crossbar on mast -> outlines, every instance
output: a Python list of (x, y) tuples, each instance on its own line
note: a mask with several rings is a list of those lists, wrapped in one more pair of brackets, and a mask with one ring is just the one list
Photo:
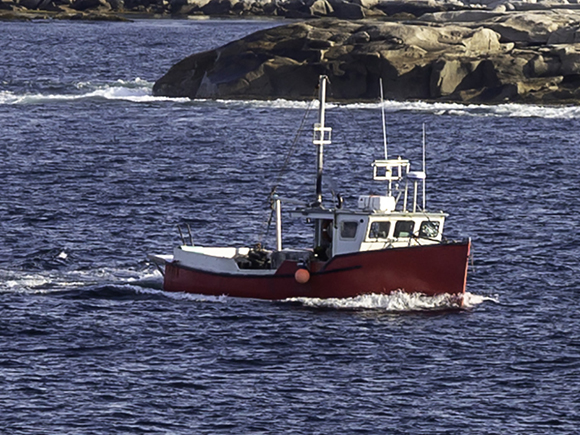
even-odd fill
[(325, 126), (325, 114), (326, 92), (326, 83), (328, 80), (328, 76), (320, 76), (319, 85), (319, 122), (314, 125), (314, 133), (313, 144), (317, 146), (317, 166), (316, 189), (316, 205), (322, 205), (322, 182), (324, 145), (331, 144), (331, 128)]

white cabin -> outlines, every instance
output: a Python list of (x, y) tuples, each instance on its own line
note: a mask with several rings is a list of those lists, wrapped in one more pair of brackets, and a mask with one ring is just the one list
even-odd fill
[(364, 251), (441, 243), (444, 224), (447, 215), (443, 213), (415, 213), (400, 211), (355, 211), (302, 209), (292, 212), (290, 216), (307, 218), (319, 222), (321, 228), (320, 235), (315, 242), (314, 250), (322, 257), (330, 258), (336, 255)]

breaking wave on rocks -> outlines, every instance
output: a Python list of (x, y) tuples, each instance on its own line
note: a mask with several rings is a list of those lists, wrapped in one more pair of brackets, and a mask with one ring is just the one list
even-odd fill
[[(548, 106), (517, 104), (513, 103), (496, 105), (479, 105), (471, 104), (467, 105), (456, 103), (438, 103), (414, 102), (406, 102), (386, 101), (384, 110), (392, 112), (404, 111), (423, 112), (438, 115), (463, 116), (494, 117), (536, 118), (557, 119), (572, 119), (580, 117), (580, 107), (576, 106)], [(380, 108), (380, 104), (371, 105), (371, 108)]]
[[(484, 105), (414, 101), (389, 101), (383, 103), (386, 113), (396, 113), (403, 112), (455, 116), (533, 118), (558, 119), (575, 119), (580, 117), (580, 106), (548, 106), (517, 104)], [(298, 101), (280, 99), (272, 100), (234, 100), (218, 99), (217, 103), (229, 106), (282, 109), (305, 109), (310, 106), (313, 110), (318, 108), (318, 102)], [(370, 110), (376, 111), (381, 109), (381, 102), (369, 103), (351, 103), (341, 104), (331, 103), (327, 104), (327, 110), (339, 108)], [(210, 100), (196, 100), (206, 103)]]
[(139, 78), (129, 81), (123, 80), (119, 80), (112, 82), (80, 82), (69, 86), (63, 85), (58, 93), (53, 90), (48, 92), (44, 91), (19, 93), (8, 91), (0, 91), (0, 104), (44, 104), (54, 102), (66, 102), (90, 99), (117, 100), (128, 101), (138, 103), (146, 103), (163, 101), (190, 102), (189, 98), (179, 98), (157, 97), (153, 96), (152, 91), (153, 83)]
[[(60, 92), (44, 91), (18, 93), (7, 90), (0, 91), (0, 105), (37, 104), (44, 104), (52, 102), (65, 102), (90, 99), (96, 99), (116, 101), (120, 100), (136, 103), (164, 102), (182, 104), (217, 104), (229, 107), (248, 107), (270, 109), (296, 109), (317, 108), (318, 102), (279, 99), (271, 100), (244, 100), (222, 99), (213, 100), (205, 99), (192, 100), (188, 98), (177, 98), (153, 96), (152, 90), (154, 83), (139, 78), (132, 80), (118, 80), (111, 82), (82, 82), (60, 86)], [(385, 101), (383, 104), (386, 112), (391, 113), (403, 112), (420, 113), (447, 116), (502, 117), (560, 119), (575, 119), (580, 117), (580, 107), (571, 105), (561, 106), (548, 106), (517, 104), (484, 105), (414, 101)], [(331, 110), (336, 107), (377, 111), (382, 107), (380, 102), (364, 103), (328, 104), (327, 109)]]

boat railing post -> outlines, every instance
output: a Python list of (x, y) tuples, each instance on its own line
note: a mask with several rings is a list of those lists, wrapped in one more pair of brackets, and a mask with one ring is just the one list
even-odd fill
[(189, 237), (190, 245), (193, 246), (194, 246), (193, 238), (192, 235), (191, 228), (188, 222), (187, 227)]
[(414, 185), (413, 187), (414, 191), (413, 204), (413, 213), (416, 213), (417, 203), (417, 192), (418, 188), (417, 181), (414, 181)]
[(182, 244), (182, 246), (186, 245), (185, 239), (183, 235), (183, 233), (181, 229), (180, 225), (177, 225), (177, 227), (180, 237)]
[(274, 199), (274, 204), (276, 216), (276, 247), (277, 251), (282, 251), (282, 231), (281, 208), (281, 201), (279, 197), (275, 196)]
[(408, 189), (408, 179), (405, 180), (405, 185), (403, 203), (403, 211), (407, 212), (407, 207)]

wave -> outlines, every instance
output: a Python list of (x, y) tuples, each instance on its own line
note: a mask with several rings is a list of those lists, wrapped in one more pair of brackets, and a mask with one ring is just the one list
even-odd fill
[(62, 93), (23, 93), (21, 94), (9, 91), (0, 91), (0, 105), (16, 105), (43, 104), (57, 102), (66, 102), (90, 99), (118, 100), (139, 103), (144, 103), (168, 101), (177, 102), (192, 102), (187, 98), (180, 98), (158, 97), (153, 96), (152, 91), (153, 83), (137, 78), (131, 81), (119, 80), (112, 82), (80, 82), (64, 88)]
[(472, 294), (467, 291), (463, 297), (463, 306), (461, 303), (461, 298), (455, 295), (444, 294), (430, 297), (420, 293), (407, 293), (399, 291), (389, 295), (377, 294), (362, 295), (354, 298), (336, 299), (301, 298), (290, 298), (285, 300), (285, 302), (294, 303), (298, 303), (306, 307), (313, 308), (319, 308), (343, 310), (378, 310), (396, 313), (402, 312), (433, 311), (471, 309), (486, 301), (498, 302), (497, 298), (487, 296)]
[[(413, 102), (405, 101), (390, 101), (370, 103), (347, 103), (343, 104), (327, 103), (327, 110), (339, 108), (370, 110), (379, 111), (383, 105), (387, 113), (397, 113), (402, 112), (431, 114), (439, 116), (499, 117), (559, 119), (573, 119), (580, 118), (580, 106), (551, 106), (516, 104), (483, 105), (452, 103), (444, 103), (417, 101)], [(240, 106), (244, 105), (259, 108), (276, 108), (305, 109), (312, 103), (305, 101), (298, 101), (277, 99), (268, 101), (256, 100), (216, 100), (220, 103), (229, 106)], [(319, 102), (314, 102), (311, 108), (316, 109)]]
[[(318, 107), (318, 102), (302, 101), (279, 99), (271, 100), (243, 100), (221, 99), (214, 100), (202, 99), (192, 100), (188, 98), (157, 97), (152, 94), (153, 83), (137, 78), (133, 80), (119, 80), (112, 82), (81, 82), (68, 86), (64, 86), (62, 93), (25, 93), (21, 94), (9, 91), (0, 91), (0, 105), (23, 104), (40, 104), (53, 102), (89, 99), (119, 100), (137, 103), (166, 102), (191, 105), (217, 105), (229, 107), (245, 107), (271, 109), (306, 109), (310, 104), (314, 108)], [(391, 113), (401, 112), (424, 113), (439, 116), (505, 117), (559, 119), (571, 119), (580, 118), (580, 106), (551, 106), (516, 104), (483, 105), (471, 104), (429, 102), (419, 101), (409, 102), (393, 101), (381, 102), (336, 104), (331, 102), (327, 105), (328, 110), (339, 108), (378, 110), (384, 105), (385, 111)]]

